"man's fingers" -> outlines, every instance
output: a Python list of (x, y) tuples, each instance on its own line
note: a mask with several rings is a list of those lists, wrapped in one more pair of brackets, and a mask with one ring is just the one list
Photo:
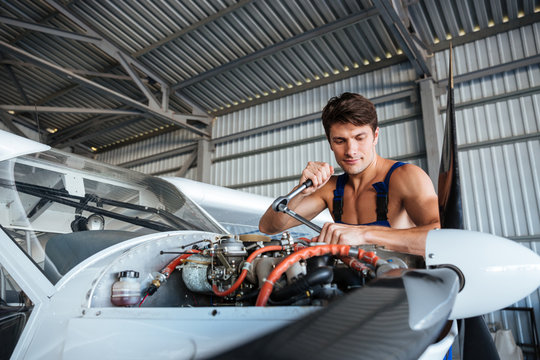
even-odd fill
[(327, 230), (330, 223), (325, 223), (322, 228), (320, 235), (319, 234), (317, 242), (323, 242), (328, 243), (327, 238)]
[(308, 179), (309, 179), (313, 182), (313, 186), (310, 190), (306, 189), (304, 193), (311, 193), (324, 185), (330, 178), (333, 173), (333, 167), (326, 163), (322, 162), (318, 162), (310, 161), (302, 173), (301, 182), (302, 183)]

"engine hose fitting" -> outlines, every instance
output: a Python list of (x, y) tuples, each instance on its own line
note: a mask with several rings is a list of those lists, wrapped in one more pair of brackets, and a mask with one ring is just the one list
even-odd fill
[(367, 252), (363, 251), (363, 253), (361, 252), (359, 253), (358, 258), (363, 261), (374, 266), (377, 266), (378, 262), (382, 260), (372, 251)]
[(363, 250), (355, 247), (351, 247), (349, 251), (349, 256), (355, 258), (360, 258), (359, 253), (362, 252), (363, 252)]

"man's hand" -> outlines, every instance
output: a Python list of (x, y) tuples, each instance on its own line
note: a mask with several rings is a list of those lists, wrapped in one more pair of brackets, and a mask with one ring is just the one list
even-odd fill
[(301, 193), (304, 195), (308, 195), (314, 192), (318, 189), (325, 185), (334, 173), (334, 168), (327, 163), (323, 162), (318, 162), (310, 161), (302, 172), (299, 184), (303, 184), (308, 179), (313, 182), (313, 186), (306, 189)]
[(366, 244), (365, 234), (367, 226), (352, 225), (336, 223), (325, 223), (319, 236), (312, 239), (312, 241), (318, 242), (322, 242), (330, 244), (355, 245), (355, 246), (359, 245)]
[(322, 242), (332, 244), (339, 244), (357, 246), (365, 244), (375, 244), (386, 248), (395, 251), (425, 256), (425, 244), (427, 235), (429, 231), (438, 227), (433, 224), (404, 229), (393, 229), (382, 226), (371, 226), (353, 225), (333, 223), (325, 223), (319, 236), (313, 238), (312, 242)]

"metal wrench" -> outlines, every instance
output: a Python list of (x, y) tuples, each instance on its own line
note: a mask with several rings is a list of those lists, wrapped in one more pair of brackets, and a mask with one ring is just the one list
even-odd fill
[(319, 233), (322, 231), (322, 228), (316, 225), (310, 221), (299, 215), (287, 207), (288, 202), (304, 190), (314, 184), (311, 180), (306, 180), (302, 185), (287, 195), (278, 197), (272, 204), (272, 209), (277, 212), (282, 212), (290, 216), (304, 224)]

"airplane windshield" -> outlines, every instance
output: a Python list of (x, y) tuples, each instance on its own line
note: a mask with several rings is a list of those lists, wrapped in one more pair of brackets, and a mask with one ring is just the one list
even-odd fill
[(70, 249), (74, 246), (84, 248), (91, 247), (95, 250), (87, 251), (87, 257), (103, 248), (128, 239), (156, 232), (182, 230), (197, 230), (221, 233), (227, 233), (219, 224), (179, 191), (176, 187), (165, 180), (101, 163), (85, 158), (53, 150), (20, 157), (0, 162), (0, 223), (3, 228), (48, 276), (50, 280), (54, 283), (76, 264), (72, 264), (67, 268), (56, 271), (54, 276), (49, 276), (46, 267), (51, 265), (49, 257), (62, 256), (67, 245)]

